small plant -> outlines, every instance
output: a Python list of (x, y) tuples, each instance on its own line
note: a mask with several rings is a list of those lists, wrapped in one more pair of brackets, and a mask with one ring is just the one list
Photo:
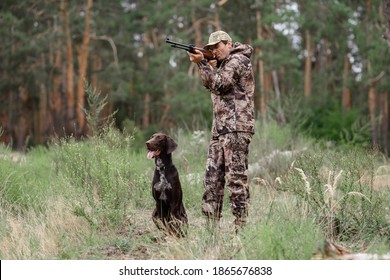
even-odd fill
[(102, 96), (101, 92), (94, 88), (85, 81), (84, 86), (87, 98), (87, 102), (88, 108), (82, 108), (86, 116), (87, 123), (93, 135), (97, 135), (102, 129), (102, 128), (112, 126), (115, 114), (118, 112), (116, 111), (108, 115), (109, 116), (102, 117), (103, 110), (104, 110), (108, 103), (107, 101), (109, 95)]

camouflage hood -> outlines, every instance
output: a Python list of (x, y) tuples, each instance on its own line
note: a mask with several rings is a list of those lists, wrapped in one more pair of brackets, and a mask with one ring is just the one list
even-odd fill
[(252, 46), (246, 44), (242, 44), (238, 42), (234, 43), (233, 47), (230, 52), (230, 55), (237, 54), (242, 54), (249, 58), (250, 58), (253, 52), (253, 47), (250, 47)]

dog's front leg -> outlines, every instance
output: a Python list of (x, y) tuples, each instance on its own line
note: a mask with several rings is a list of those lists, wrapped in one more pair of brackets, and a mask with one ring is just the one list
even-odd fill
[(153, 212), (152, 215), (152, 219), (154, 223), (159, 230), (163, 230), (165, 226), (165, 222), (162, 217), (160, 213), (158, 205), (156, 205), (156, 207)]

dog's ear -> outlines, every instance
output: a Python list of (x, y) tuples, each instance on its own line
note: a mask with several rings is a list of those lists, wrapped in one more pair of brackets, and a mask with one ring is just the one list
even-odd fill
[(177, 146), (176, 142), (170, 137), (168, 136), (166, 137), (167, 141), (167, 147), (166, 145), (167, 150), (168, 155), (169, 154), (173, 152), (177, 147)]

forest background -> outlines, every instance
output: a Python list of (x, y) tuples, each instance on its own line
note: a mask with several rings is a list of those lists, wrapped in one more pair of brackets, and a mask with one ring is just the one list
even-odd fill
[(2, 0), (0, 6), (0, 32), (2, 40), (0, 47), (0, 124), (2, 128), (1, 141), (23, 152), (27, 147), (47, 143), (52, 138), (72, 135), (81, 137), (92, 133), (86, 124), (85, 109), (89, 111), (85, 87), (88, 83), (106, 96), (108, 104), (102, 113), (102, 118), (111, 116), (115, 111), (115, 124), (120, 130), (135, 133), (142, 141), (154, 131), (183, 127), (193, 130), (207, 128), (211, 122), (211, 107), (209, 94), (201, 85), (196, 67), (189, 60), (184, 51), (171, 48), (164, 42), (167, 37), (183, 43), (191, 43), (202, 48), (211, 32), (221, 29), (231, 34), (233, 40), (251, 44), (256, 49), (252, 58), (256, 82), (255, 102), (258, 121), (265, 122), (273, 119), (282, 125), (288, 123), (296, 129), (317, 138), (343, 143), (376, 146), (388, 156), (389, 102), (390, 83), (388, 76), (390, 58), (385, 36), (386, 28), (384, 5), (381, 0), (335, 1), (268, 0), (222, 1), (201, 0), (193, 1), (151, 1), (123, 0), (110, 2), (98, 0), (73, 1), (65, 0), (38, 0), (18, 1)]

